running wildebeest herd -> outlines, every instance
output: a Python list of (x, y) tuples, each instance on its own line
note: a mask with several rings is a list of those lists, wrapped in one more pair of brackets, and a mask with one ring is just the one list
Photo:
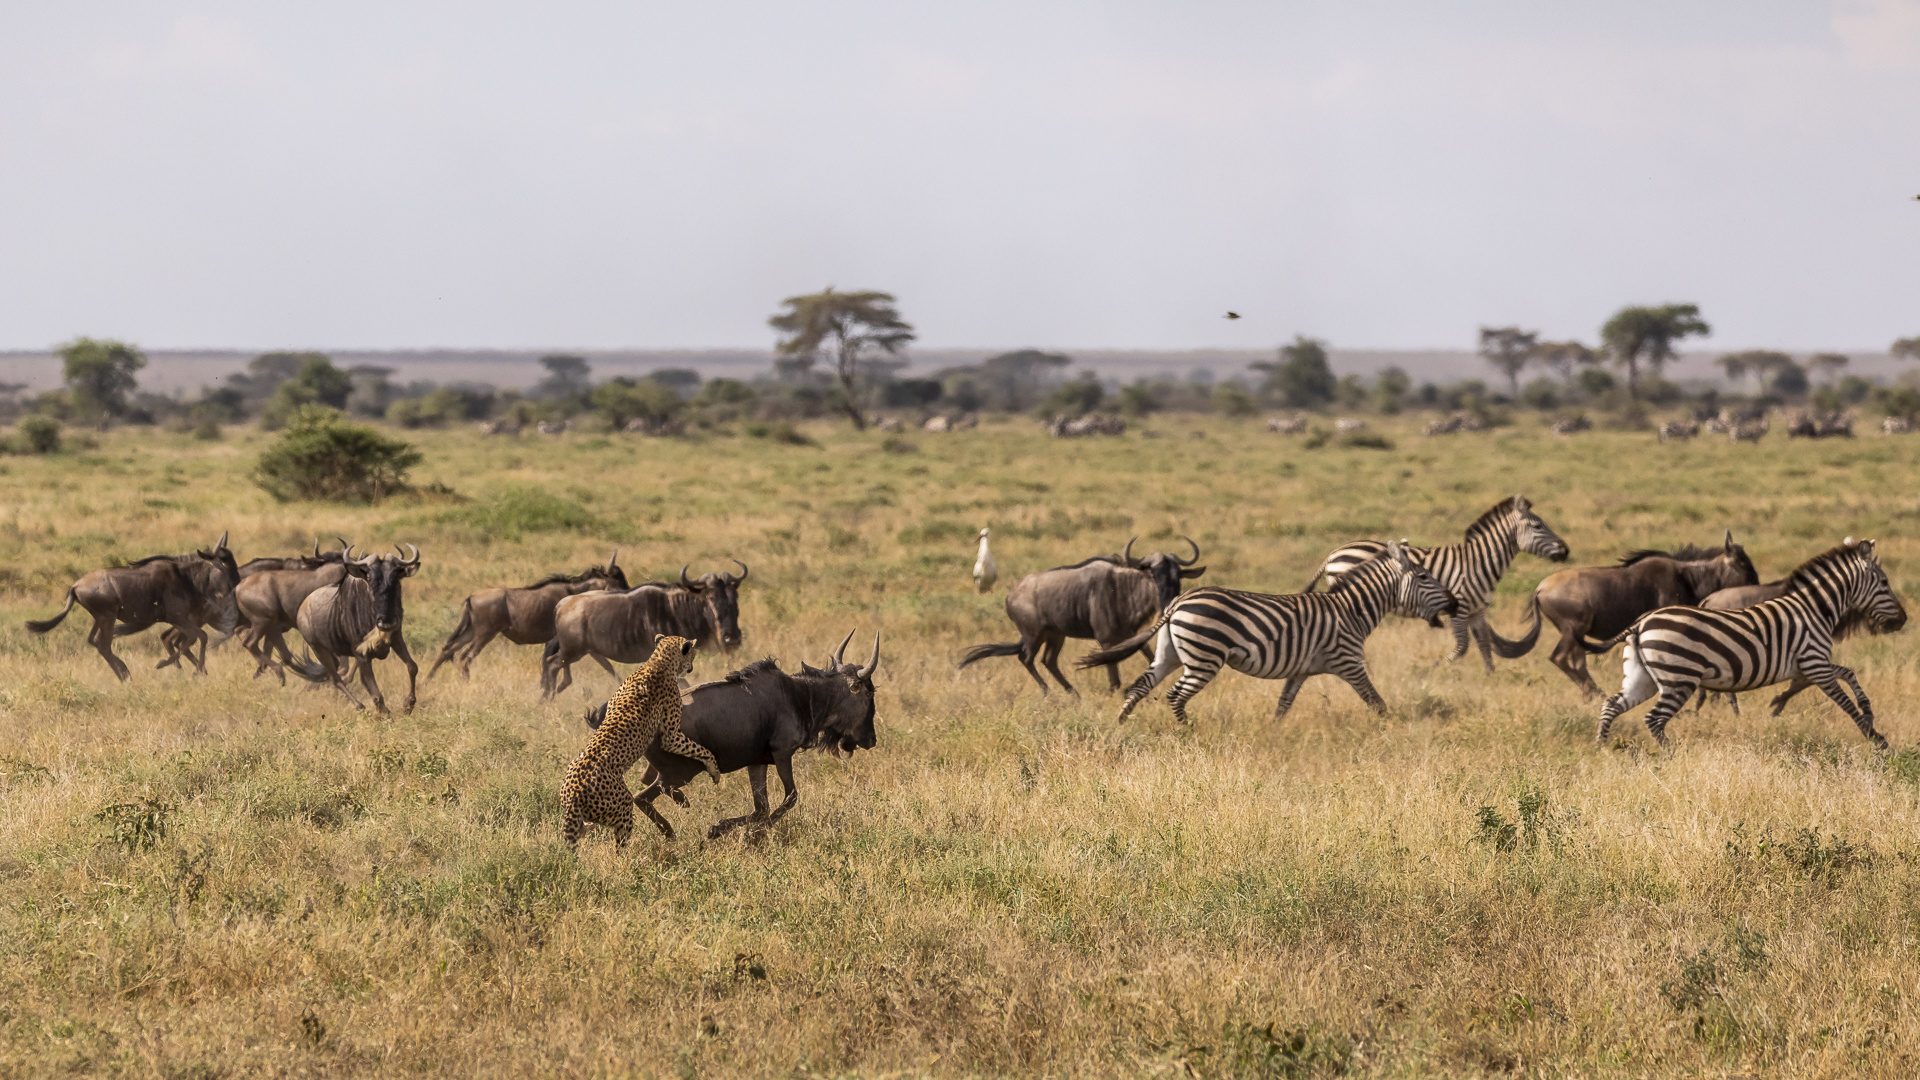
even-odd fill
[[(1303, 593), (1273, 594), (1208, 585), (1181, 591), (1205, 573), (1199, 543), (1181, 536), (1189, 551), (1134, 554), (1135, 537), (1118, 552), (1027, 574), (1007, 591), (1004, 609), (1020, 640), (967, 648), (958, 665), (1015, 656), (1046, 695), (1040, 664), (1068, 693), (1078, 694), (1057, 663), (1067, 638), (1095, 643), (1077, 668), (1106, 668), (1110, 693), (1121, 688), (1119, 664), (1140, 653), (1150, 666), (1126, 688), (1117, 718), (1123, 720), (1180, 668), (1166, 695), (1173, 716), (1185, 724), (1189, 702), (1225, 668), (1283, 683), (1274, 717), (1285, 716), (1308, 677), (1336, 674), (1374, 711), (1388, 708), (1367, 672), (1365, 642), (1388, 614), (1452, 627), (1454, 661), (1477, 644), (1484, 666), (1527, 656), (1549, 621), (1561, 634), (1550, 661), (1590, 699), (1603, 695), (1587, 670), (1587, 657), (1624, 646), (1622, 690), (1604, 701), (1595, 737), (1603, 742), (1620, 714), (1652, 699), (1646, 727), (1665, 746), (1665, 726), (1689, 698), (1725, 694), (1737, 714), (1739, 693), (1786, 682), (1771, 706), (1776, 716), (1795, 693), (1817, 686), (1881, 749), (1870, 701), (1852, 670), (1833, 661), (1833, 645), (1850, 634), (1896, 632), (1907, 619), (1869, 540), (1846, 539), (1767, 585), (1729, 529), (1718, 547), (1631, 551), (1614, 565), (1562, 569), (1543, 578), (1528, 600), (1526, 633), (1511, 640), (1494, 631), (1485, 612), (1496, 587), (1520, 553), (1564, 563), (1571, 551), (1524, 496), (1513, 495), (1480, 514), (1457, 544), (1423, 547), (1401, 540), (1357, 540), (1323, 558)], [(798, 803), (792, 757), (815, 747), (837, 756), (875, 747), (875, 682), (881, 642), (864, 665), (845, 660), (852, 633), (820, 664), (788, 673), (770, 657), (688, 690), (681, 676), (700, 647), (741, 648), (740, 593), (750, 568), (661, 581), (630, 585), (616, 551), (605, 565), (469, 594), (427, 677), (451, 662), (463, 677), (493, 639), (543, 647), (539, 691), (549, 701), (572, 685), (571, 664), (588, 657), (619, 681), (613, 663), (640, 664), (609, 702), (587, 713), (591, 743), (570, 774), (583, 786), (569, 796), (569, 841), (589, 821), (611, 826), (624, 846), (636, 806), (670, 840), (675, 832), (653, 805), (661, 793), (686, 806), (682, 786), (699, 775), (748, 770), (754, 812), (714, 824), (709, 835), (771, 824)], [(162, 668), (187, 659), (204, 674), (211, 628), (239, 640), (261, 673), (332, 687), (364, 709), (348, 682), (356, 677), (377, 711), (389, 712), (371, 664), (392, 654), (408, 669), (404, 713), (416, 704), (416, 666), (404, 636), (403, 585), (423, 567), (419, 549), (395, 544), (393, 554), (359, 553), (343, 538), (337, 550), (237, 563), (224, 532), (213, 547), (89, 572), (71, 586), (57, 615), (25, 625), (36, 636), (55, 629), (77, 603), (94, 618), (88, 641), (123, 682), (131, 676), (112, 641), (164, 623)], [(985, 593), (998, 575), (982, 529), (972, 585)], [(641, 793), (633, 795), (622, 777), (643, 756), (648, 764)], [(770, 808), (765, 774), (771, 765), (782, 779), (784, 802)], [(305, 642), (306, 656), (295, 657), (284, 636), (291, 629)]]

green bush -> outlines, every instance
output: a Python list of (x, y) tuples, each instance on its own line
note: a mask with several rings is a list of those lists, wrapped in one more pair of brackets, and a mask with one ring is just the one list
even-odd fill
[(60, 449), (62, 425), (53, 417), (42, 415), (32, 415), (20, 421), (18, 428), (23, 444), (22, 449), (28, 452), (41, 454), (54, 452)]
[(604, 417), (613, 430), (624, 430), (630, 421), (639, 420), (650, 431), (663, 431), (684, 406), (684, 399), (672, 388), (650, 378), (638, 380), (617, 377), (593, 389), (590, 399), (593, 409)]
[(304, 360), (297, 374), (277, 386), (262, 413), (261, 424), (268, 430), (276, 430), (289, 424), (296, 413), (310, 406), (323, 406), (336, 410), (344, 408), (353, 388), (351, 376), (335, 367), (326, 356), (318, 354), (299, 354)]
[(1213, 406), (1221, 414), (1232, 417), (1252, 416), (1260, 410), (1257, 399), (1245, 389), (1232, 383), (1222, 383), (1214, 387), (1211, 396)]
[(310, 405), (297, 410), (289, 417), (285, 432), (258, 459), (253, 480), (280, 501), (306, 500), (367, 503), (406, 489), (406, 472), (423, 459), (422, 453), (407, 443), (387, 437), (370, 428), (345, 422), (334, 409)]
[(446, 511), (434, 519), (443, 523), (467, 525), (488, 537), (517, 543), (524, 534), (552, 532), (589, 532), (600, 524), (598, 518), (579, 502), (558, 495), (538, 486), (522, 485), (505, 489), (493, 497)]

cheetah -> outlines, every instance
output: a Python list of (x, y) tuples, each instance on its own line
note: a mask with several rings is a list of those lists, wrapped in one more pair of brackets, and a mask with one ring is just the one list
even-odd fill
[(587, 821), (614, 828), (616, 847), (626, 847), (633, 827), (633, 796), (625, 781), (625, 774), (658, 737), (664, 750), (701, 761), (716, 784), (720, 781), (715, 755), (682, 732), (680, 677), (691, 670), (695, 643), (682, 637), (658, 636), (652, 658), (630, 674), (608, 702), (605, 719), (580, 757), (570, 766), (563, 784), (564, 837), (569, 847), (575, 847)]

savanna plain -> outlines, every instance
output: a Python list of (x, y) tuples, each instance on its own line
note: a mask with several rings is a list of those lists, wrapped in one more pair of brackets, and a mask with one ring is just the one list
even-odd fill
[[(1875, 537), (1895, 588), (1914, 601), (1920, 438), (1660, 445), (1644, 431), (1555, 436), (1534, 424), (1438, 439), (1386, 421), (1394, 449), (1309, 447), (1248, 420), (1156, 418), (1118, 438), (1048, 440), (1029, 419), (907, 439), (804, 424), (811, 446), (740, 437), (420, 435), (419, 493), (365, 508), (271, 501), (247, 476), (268, 436), (237, 427), (213, 443), (147, 428), (105, 432), (92, 447), (0, 464), (0, 1075), (254, 1075), (1915, 1076), (1920, 1065), (1920, 638), (1911, 633), (1842, 642), (1895, 752), (1877, 754), (1820, 694), (1803, 694), (1776, 720), (1755, 694), (1737, 719), (1723, 704), (1681, 714), (1658, 753), (1634, 711), (1609, 747), (1593, 745), (1596, 710), (1537, 651), (1485, 674), (1476, 655), (1449, 664), (1447, 633), (1391, 617), (1369, 642), (1370, 666), (1392, 712), (1376, 716), (1332, 676), (1315, 678), (1284, 721), (1270, 718), (1279, 685), (1223, 674), (1177, 726), (1157, 696), (1121, 725), (1101, 672), (1073, 675), (1084, 696), (1041, 695), (1013, 659), (954, 670), (964, 646), (1014, 638), (1001, 601), (1019, 575), (1140, 542), (1135, 551), (1201, 545), (1206, 584), (1297, 592), (1329, 548), (1365, 536), (1448, 543), (1497, 499), (1524, 492), (1584, 565), (1735, 532), (1768, 581), (1848, 535)], [(225, 529), (243, 561), (345, 537), (365, 547), (417, 543), (425, 565), (406, 585), (406, 636), (426, 670), (468, 593), (603, 561), (614, 546), (635, 582), (747, 561), (740, 653), (700, 656), (696, 679), (772, 654), (790, 671), (858, 629), (851, 656), (882, 633), (876, 748), (846, 761), (803, 755), (800, 805), (763, 836), (703, 840), (707, 823), (748, 809), (745, 774), (691, 784), (673, 843), (641, 823), (625, 852), (596, 830), (571, 854), (560, 839), (559, 779), (589, 735), (580, 715), (614, 686), (588, 663), (559, 702), (538, 699), (539, 649), (494, 642), (465, 681), (443, 669), (408, 716), (357, 713), (334, 691), (255, 678), (238, 643), (211, 652), (207, 677), (162, 670), (156, 632), (119, 643), (135, 674), (121, 685), (84, 641), (85, 614), (36, 639), (20, 623), (52, 614), (73, 578), (114, 561), (207, 546)], [(1500, 587), (1491, 617), (1511, 637), (1546, 563), (1520, 555)], [(991, 596), (972, 590), (973, 533), (991, 525), (1002, 578)], [(377, 672), (390, 702), (403, 698), (404, 670), (389, 660)], [(1594, 666), (1617, 689), (1618, 654)]]

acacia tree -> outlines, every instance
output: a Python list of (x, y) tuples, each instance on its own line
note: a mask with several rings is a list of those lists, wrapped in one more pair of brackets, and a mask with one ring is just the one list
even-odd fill
[(1710, 326), (1700, 317), (1698, 306), (1693, 304), (1669, 304), (1657, 306), (1627, 306), (1617, 313), (1602, 327), (1601, 336), (1610, 360), (1626, 369), (1628, 381), (1629, 400), (1636, 400), (1640, 370), (1643, 364), (1652, 369), (1654, 376), (1659, 377), (1666, 363), (1675, 359), (1674, 343), (1689, 336), (1710, 334)]
[(1808, 359), (1807, 366), (1811, 371), (1824, 375), (1830, 383), (1837, 378), (1840, 371), (1850, 364), (1850, 356), (1843, 354), (1822, 352), (1815, 354)]
[(1794, 365), (1791, 357), (1786, 353), (1770, 350), (1748, 350), (1741, 352), (1725, 354), (1715, 360), (1715, 364), (1723, 368), (1729, 381), (1737, 384), (1749, 376), (1753, 377), (1763, 391), (1771, 375)]
[(776, 351), (789, 360), (809, 360), (826, 351), (832, 356), (846, 411), (858, 431), (866, 428), (865, 400), (873, 382), (878, 354), (893, 358), (916, 337), (913, 327), (900, 317), (892, 294), (875, 291), (839, 293), (830, 286), (818, 294), (794, 296), (781, 301), (785, 310), (769, 318), (769, 325), (786, 335), (777, 342)]
[(103, 427), (109, 419), (123, 416), (129, 408), (129, 395), (138, 387), (135, 373), (146, 365), (146, 357), (137, 347), (114, 340), (97, 340), (81, 337), (57, 349), (64, 362), (64, 379), (71, 392), (74, 406), (81, 415), (95, 418)]
[(1920, 336), (1898, 339), (1890, 346), (1890, 353), (1896, 359), (1920, 360)]
[(1514, 326), (1497, 328), (1481, 327), (1479, 333), (1479, 354), (1509, 379), (1511, 396), (1517, 399), (1519, 395), (1518, 377), (1520, 373), (1533, 358), (1533, 353), (1538, 343), (1538, 331), (1523, 331)]
[(1577, 369), (1599, 363), (1599, 357), (1596, 351), (1577, 341), (1539, 342), (1532, 347), (1530, 354), (1531, 361), (1557, 374), (1563, 382), (1571, 384)]

